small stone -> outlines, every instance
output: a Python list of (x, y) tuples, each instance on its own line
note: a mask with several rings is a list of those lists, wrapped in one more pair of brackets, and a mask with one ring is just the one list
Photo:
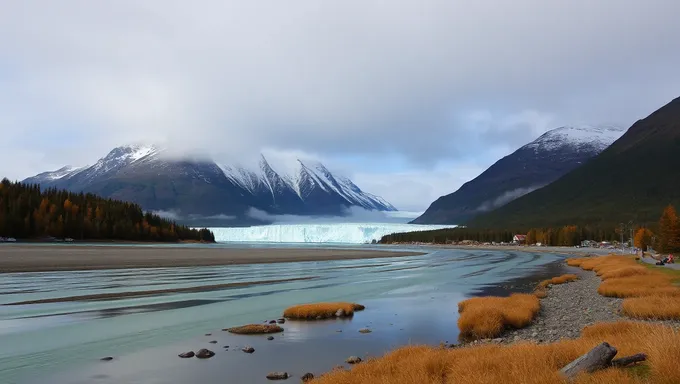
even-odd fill
[(351, 364), (356, 364), (361, 362), (362, 360), (360, 357), (356, 356), (350, 356), (350, 357), (346, 359), (346, 363)]
[(275, 324), (278, 322), (275, 320), (271, 320), (270, 319), (269, 324)]
[(108, 357), (104, 357), (99, 360), (103, 361), (109, 361), (113, 360), (113, 357), (109, 356)]
[(217, 344), (217, 341), (215, 340), (211, 340), (213, 341), (209, 341), (209, 343), (213, 344)]
[(359, 330), (359, 333), (365, 334), (373, 332), (371, 330), (367, 328), (364, 328)]
[(503, 338), (495, 338), (491, 340), (493, 341), (491, 342), (499, 344), (503, 342)]
[(314, 375), (313, 374), (308, 372), (309, 373), (305, 373), (301, 378), (302, 383), (303, 382), (307, 382), (312, 380), (314, 379)]
[(345, 316), (345, 312), (344, 309), (338, 309), (336, 313), (335, 314), (336, 317), (343, 317)]
[(225, 349), (230, 347), (228, 346), (230, 345), (226, 345), (222, 347), (225, 348)]
[(247, 346), (243, 348), (242, 347), (242, 351), (246, 353), (252, 354), (255, 350), (253, 347)]
[(273, 336), (269, 336), (268, 335), (267, 340), (272, 341), (270, 340), (274, 340), (274, 337)]
[(538, 333), (537, 332), (533, 332), (531, 335), (532, 338), (536, 338), (538, 335)]
[(317, 315), (316, 320), (321, 320), (324, 318), (322, 316), (318, 316)]
[(210, 333), (206, 333), (205, 336), (210, 336), (213, 334)]
[(178, 356), (181, 358), (191, 358), (195, 356), (195, 353), (192, 351), (187, 351), (189, 352), (180, 353)]
[(514, 341), (518, 341), (520, 340), (520, 336), (519, 335), (515, 335), (513, 339)]
[(214, 352), (207, 349), (201, 349), (197, 352), (196, 352), (195, 356), (200, 359), (205, 359), (213, 357), (215, 354)]
[(266, 378), (270, 380), (286, 380), (289, 376), (287, 372), (269, 372), (271, 373), (267, 374)]
[(343, 331), (341, 330), (336, 330), (337, 333), (341, 333)]
[(285, 322), (285, 319), (283, 318), (281, 318), (277, 320), (277, 323), (282, 324), (286, 323)]

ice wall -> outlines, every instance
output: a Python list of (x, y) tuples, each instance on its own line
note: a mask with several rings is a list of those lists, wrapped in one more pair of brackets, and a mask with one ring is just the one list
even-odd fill
[(344, 223), (342, 224), (303, 224), (271, 225), (235, 228), (210, 228), (215, 235), (215, 240), (219, 242), (255, 242), (278, 243), (334, 243), (357, 244), (369, 243), (373, 240), (378, 240), (385, 235), (398, 232), (419, 231), (456, 227), (452, 225), (417, 225), (413, 224), (365, 223)]

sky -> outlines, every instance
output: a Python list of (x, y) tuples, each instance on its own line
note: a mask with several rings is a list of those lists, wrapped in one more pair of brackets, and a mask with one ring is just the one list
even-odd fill
[(499, 159), (546, 131), (563, 125), (610, 124), (628, 127), (680, 94), (680, 25), (678, 0), (558, 0), (400, 1), (350, 0), (340, 1), (120, 0), (107, 2), (83, 0), (0, 0), (0, 175), (16, 180), (63, 166), (92, 164), (115, 146), (136, 142), (156, 142), (179, 151), (203, 151), (219, 161), (253, 159), (265, 150), (287, 156), (310, 156), (353, 179), (363, 190), (382, 196), (402, 210), (422, 211), (438, 196), (452, 192)]

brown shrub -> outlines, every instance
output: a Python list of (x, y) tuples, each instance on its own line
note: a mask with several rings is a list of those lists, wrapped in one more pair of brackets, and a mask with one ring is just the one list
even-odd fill
[(564, 275), (541, 281), (538, 286), (543, 288), (548, 286), (549, 285), (563, 284), (569, 282), (576, 281), (578, 278), (578, 276), (574, 274), (564, 274)]
[(325, 319), (330, 318), (334, 318), (338, 310), (342, 309), (346, 316), (352, 316), (355, 310), (363, 310), (364, 306), (355, 303), (343, 302), (330, 302), (326, 303), (317, 303), (297, 305), (286, 309), (283, 314), (284, 317), (292, 319), (306, 319), (311, 320), (319, 318)]
[(540, 303), (536, 295), (528, 294), (513, 294), (508, 297), (477, 297), (466, 300), (458, 304), (460, 316), (458, 326), (463, 337), (475, 339), (496, 337), (507, 327), (521, 328), (530, 324), (540, 309)]

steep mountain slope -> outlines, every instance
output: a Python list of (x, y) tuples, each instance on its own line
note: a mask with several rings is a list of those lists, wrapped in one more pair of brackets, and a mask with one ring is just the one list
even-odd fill
[(479, 215), (497, 208), (525, 194), (549, 184), (568, 172), (580, 166), (594, 156), (600, 153), (623, 133), (623, 129), (612, 127), (561, 127), (547, 132), (537, 139), (498, 161), (476, 178), (466, 183), (454, 193), (441, 197), (431, 204), (424, 214), (412, 222), (418, 224), (462, 224)]
[(211, 224), (229, 217), (228, 225), (262, 223), (248, 215), (249, 209), (254, 208), (270, 214), (317, 215), (341, 215), (347, 207), (356, 206), (371, 210), (392, 211), (397, 209), (382, 199), (364, 192), (349, 179), (335, 176), (321, 163), (297, 160), (295, 169), (289, 174), (275, 170), (262, 155), (257, 169), (250, 169), (237, 165), (221, 165), (209, 160), (173, 159), (166, 157), (162, 148), (145, 145), (130, 145), (116, 148), (92, 166), (77, 169), (65, 167), (53, 172), (46, 172), (24, 180), (25, 183), (37, 183), (44, 187), (54, 187), (100, 194), (104, 196), (138, 203), (145, 209), (159, 211), (172, 211), (186, 220), (192, 218), (197, 222)]
[(599, 155), (584, 165), (565, 175), (550, 185), (526, 195), (494, 211), (472, 220), (468, 225), (478, 227), (524, 227), (581, 224), (612, 226), (624, 221), (633, 220), (638, 224), (656, 222), (664, 206), (670, 203), (680, 204), (680, 98), (676, 98), (647, 117), (634, 123), (624, 135)]

